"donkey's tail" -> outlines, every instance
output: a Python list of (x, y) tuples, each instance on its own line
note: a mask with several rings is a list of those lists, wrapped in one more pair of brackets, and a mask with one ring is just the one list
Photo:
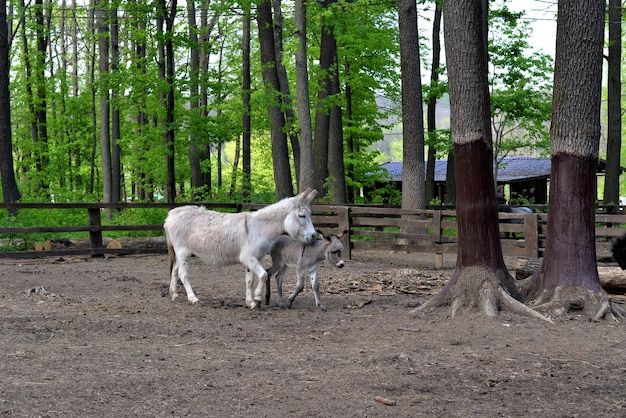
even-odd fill
[(172, 276), (173, 267), (175, 263), (175, 259), (176, 257), (174, 249), (169, 239), (169, 238), (166, 237), (167, 246), (169, 262), (168, 270), (169, 272), (169, 277), (167, 278), (171, 278)]

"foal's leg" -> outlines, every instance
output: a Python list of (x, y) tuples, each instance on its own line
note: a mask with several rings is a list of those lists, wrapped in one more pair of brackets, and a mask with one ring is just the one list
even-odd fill
[(283, 281), (285, 273), (289, 266), (283, 265), (280, 270), (276, 276), (277, 286), (278, 301), (280, 308), (284, 308), (291, 307), (284, 304), (283, 300), (282, 289)]
[(310, 273), (310, 280), (314, 293), (316, 306), (323, 311), (327, 311), (326, 310), (325, 306), (321, 303), (319, 287), (318, 274), (318, 270), (316, 269), (311, 272)]
[(293, 293), (289, 296), (288, 301), (288, 307), (291, 308), (293, 302), (299, 293), (303, 290), (304, 286), (304, 280), (306, 275), (306, 271), (301, 271), (300, 268), (296, 268), (297, 283), (296, 288)]

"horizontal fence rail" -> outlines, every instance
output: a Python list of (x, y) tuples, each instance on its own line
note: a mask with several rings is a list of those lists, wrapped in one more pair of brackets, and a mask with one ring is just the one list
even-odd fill
[[(107, 213), (122, 212), (132, 209), (163, 209), (163, 221), (168, 210), (185, 204), (145, 203), (122, 203), (116, 204), (90, 203), (0, 203), (0, 208), (12, 211), (34, 210), (41, 211), (59, 209), (78, 211), (87, 215), (85, 224), (62, 226), (56, 225), (25, 227), (14, 227), (0, 224), (0, 258), (28, 258), (50, 256), (88, 255), (99, 256), (110, 254), (143, 254), (166, 253), (162, 222), (155, 224), (107, 225)], [(396, 207), (344, 205), (313, 205), (313, 224), (326, 235), (348, 231), (342, 239), (346, 258), (350, 259), (352, 251), (379, 250), (430, 253), (435, 254), (435, 265), (440, 268), (443, 264), (443, 254), (456, 253), (458, 242), (458, 230), (455, 210), (446, 209), (407, 210)], [(544, 213), (499, 213), (502, 251), (505, 256), (542, 257), (545, 249), (548, 215)], [(622, 210), (619, 214), (596, 214), (596, 254), (599, 259), (611, 257), (611, 242), (626, 232), (626, 216)], [(196, 203), (209, 209), (232, 212), (252, 211), (267, 206), (262, 204)], [(23, 251), (10, 250), (12, 243), (20, 237), (34, 235), (47, 237), (39, 250), (34, 248)], [(64, 234), (84, 235), (82, 246), (72, 247), (72, 240), (58, 236)], [(115, 240), (116, 245), (112, 245), (107, 233), (114, 231), (119, 235), (128, 232), (128, 237)], [(130, 238), (138, 231), (150, 231), (158, 237), (146, 238)]]

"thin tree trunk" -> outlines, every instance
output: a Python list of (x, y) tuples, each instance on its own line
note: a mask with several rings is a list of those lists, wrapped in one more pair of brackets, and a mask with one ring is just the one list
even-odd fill
[[(320, 61), (319, 65), (321, 74), (318, 84), (318, 90), (315, 121), (315, 127), (313, 143), (313, 175), (314, 187), (318, 190), (317, 198), (320, 199), (327, 195), (326, 184), (329, 174), (328, 169), (328, 142), (330, 122), (330, 116), (329, 107), (327, 102), (332, 90), (332, 66), (337, 65), (336, 61), (336, 41), (333, 32), (333, 27), (325, 21), (323, 21), (321, 30), (320, 53)], [(328, 9), (337, 1), (335, 0), (323, 0), (322, 8)]]
[(198, 39), (198, 28), (196, 22), (196, 13), (195, 0), (187, 0), (187, 11), (189, 30), (190, 51), (189, 98), (190, 126), (189, 138), (190, 142), (189, 155), (190, 160), (192, 197), (194, 201), (198, 188), (202, 187), (202, 173), (199, 155), (198, 146), (199, 137), (197, 133), (196, 125), (200, 120), (197, 114), (199, 103), (199, 91), (200, 45)]
[(309, 79), (307, 61), (307, 46), (306, 35), (307, 31), (306, 20), (306, 4), (305, 0), (296, 0), (294, 16), (298, 46), (295, 53), (296, 79), (296, 95), (300, 137), (300, 172), (298, 186), (298, 191), (301, 192), (310, 187), (314, 188), (313, 179), (313, 149), (311, 113), (308, 83)]
[(251, 191), (251, 161), (250, 154), (251, 150), (250, 146), (251, 136), (251, 107), (250, 103), (251, 93), (250, 51), (251, 33), (251, 23), (250, 10), (249, 6), (245, 6), (243, 18), (242, 55), (242, 94), (243, 110), (242, 123), (243, 127), (242, 138), (243, 170), (242, 189), (243, 201), (249, 202)]
[(275, 59), (276, 59), (271, 9), (271, 4), (269, 0), (265, 0), (257, 6), (257, 17), (263, 75), (264, 82), (268, 104), (268, 111), (270, 119), (274, 176), (276, 187), (276, 199), (279, 200), (283, 198), (293, 196), (293, 184), (292, 184), (286, 135), (284, 130), (285, 126), (284, 114), (281, 109), (282, 103), (280, 96), (280, 86)]
[[(622, 11), (621, 0), (609, 0), (608, 25), (609, 38), (608, 47), (608, 77), (607, 96), (608, 126), (606, 161), (606, 171), (604, 187), (604, 205), (619, 205), (620, 184), (619, 180), (621, 172), (620, 166), (621, 156), (622, 115), (621, 102), (621, 49), (622, 43), (621, 39), (622, 31), (621, 27)], [(613, 206), (609, 212), (617, 212), (618, 206)]]
[(99, 61), (100, 93), (100, 148), (102, 164), (103, 194), (103, 201), (107, 203), (113, 203), (112, 182), (112, 165), (111, 152), (110, 129), (110, 111), (109, 104), (110, 100), (109, 91), (109, 33), (106, 21), (108, 14), (106, 8), (106, 0), (100, 0), (96, 14), (99, 56), (98, 63)]
[[(434, 135), (436, 131), (436, 107), (438, 95), (436, 92), (439, 82), (440, 58), (441, 46), (440, 39), (442, 12), (442, 1), (436, 1), (432, 32), (432, 58), (430, 80), (430, 91), (427, 104), (427, 130), (430, 135)], [(427, 157), (425, 199), (426, 203), (431, 202), (435, 197), (435, 180), (436, 149), (434, 145), (429, 145)], [(435, 138), (430, 138), (433, 143)]]
[[(120, 111), (117, 104), (117, 100), (120, 94), (119, 89), (119, 83), (111, 84), (111, 97), (113, 105), (111, 107), (111, 201), (115, 203), (121, 200), (122, 175), (121, 158), (121, 152), (119, 142), (121, 138), (120, 117)], [(110, 14), (111, 18), (110, 26), (111, 30), (111, 73), (114, 74), (119, 71), (119, 22), (117, 16), (117, 8), (113, 7)]]
[(402, 209), (425, 209), (424, 137), (423, 110), (419, 51), (419, 41), (416, 2), (412, 0), (398, 0), (398, 6), (400, 44), (402, 91), (403, 156), (402, 191)]

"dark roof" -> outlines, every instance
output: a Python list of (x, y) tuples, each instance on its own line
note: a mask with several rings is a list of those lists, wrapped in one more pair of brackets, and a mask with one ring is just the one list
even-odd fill
[[(541, 178), (548, 178), (550, 174), (551, 163), (549, 158), (529, 157), (505, 157), (500, 164), (498, 172), (498, 182), (509, 183), (519, 181)], [(393, 161), (382, 164), (381, 168), (386, 169), (393, 181), (402, 181), (402, 167), (403, 165), (401, 161)], [(435, 182), (445, 182), (447, 166), (447, 160), (437, 160), (435, 163)]]

